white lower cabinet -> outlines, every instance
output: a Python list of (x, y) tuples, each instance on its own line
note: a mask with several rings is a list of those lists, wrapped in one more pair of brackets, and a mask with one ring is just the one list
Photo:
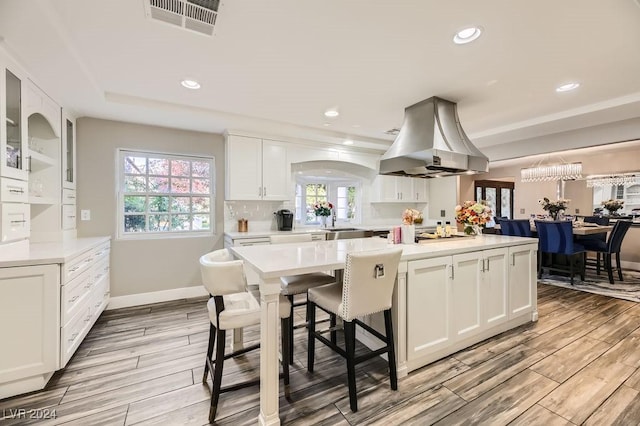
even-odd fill
[(509, 248), (509, 316), (510, 318), (536, 311), (537, 303), (537, 279), (536, 275), (537, 261), (537, 245), (532, 245), (518, 246)]
[[(535, 279), (529, 282), (531, 267), (522, 262), (526, 251), (528, 258), (535, 260), (535, 245), (508, 247), (407, 262), (407, 360), (413, 369), (467, 346), (475, 340), (479, 341), (503, 331), (502, 326), (512, 319), (535, 310)], [(509, 254), (514, 254), (515, 266), (509, 260)], [(526, 281), (524, 285), (522, 278), (526, 271)]]
[(21, 393), (43, 388), (52, 373), (58, 369), (60, 333), (60, 267), (56, 264), (46, 265), (0, 268), (0, 335), (3, 343), (0, 352), (0, 399)]
[(106, 242), (78, 256), (63, 264), (63, 278), (61, 290), (62, 298), (61, 324), (60, 369), (65, 366), (108, 303), (109, 297), (110, 262), (109, 264), (110, 243)]

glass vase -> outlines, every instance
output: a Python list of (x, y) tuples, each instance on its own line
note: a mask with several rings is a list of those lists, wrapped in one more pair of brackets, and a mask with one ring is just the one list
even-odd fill
[(401, 227), (401, 235), (402, 243), (405, 244), (414, 244), (415, 242), (415, 226), (413, 225), (404, 225), (404, 223)]
[(321, 227), (326, 229), (327, 227), (327, 220), (328, 216), (319, 216), (321, 225)]
[(464, 229), (464, 231), (465, 235), (472, 236), (476, 236), (480, 234), (481, 232), (480, 226), (478, 225), (465, 224)]

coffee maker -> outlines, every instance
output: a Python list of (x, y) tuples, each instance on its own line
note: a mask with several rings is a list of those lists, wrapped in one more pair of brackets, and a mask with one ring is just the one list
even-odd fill
[(274, 213), (276, 216), (277, 226), (279, 231), (291, 231), (293, 224), (293, 218), (294, 214), (290, 210), (282, 209)]

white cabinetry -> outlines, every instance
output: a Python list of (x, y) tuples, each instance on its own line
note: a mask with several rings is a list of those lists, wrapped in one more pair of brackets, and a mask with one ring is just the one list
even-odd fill
[(537, 245), (532, 244), (530, 245), (518, 246), (509, 248), (509, 314), (510, 318), (536, 311), (537, 280), (536, 274), (537, 256)]
[(379, 175), (373, 180), (371, 198), (371, 202), (400, 203), (398, 202), (409, 203), (424, 202), (428, 201), (428, 185), (426, 180), (406, 177), (397, 176)]
[[(509, 296), (510, 280), (519, 280), (523, 276), (525, 265), (510, 266), (508, 255), (514, 252), (516, 260), (520, 252), (530, 253), (535, 245), (514, 247), (512, 251), (507, 248), (500, 248), (408, 262), (407, 283), (407, 357), (411, 370), (453, 352), (474, 342), (503, 331), (500, 327), (513, 317), (531, 312), (536, 305), (530, 304), (528, 312), (513, 305), (514, 299)], [(535, 267), (530, 264), (526, 272), (535, 271)], [(517, 288), (523, 284), (511, 281), (512, 285)], [(516, 295), (515, 301), (520, 303), (522, 298)], [(516, 311), (518, 315), (510, 316), (511, 311)], [(526, 300), (531, 300), (531, 291)]]
[(60, 309), (60, 269), (58, 264), (34, 266), (0, 268), (0, 286), (2, 297), (0, 297), (0, 312), (3, 318), (0, 322), (0, 333), (3, 343), (0, 352), (0, 399), (37, 389), (42, 389), (54, 371), (58, 368)]
[(67, 111), (63, 111), (62, 122), (62, 176), (63, 188), (75, 190), (76, 186), (76, 121), (75, 117), (71, 116)]
[(61, 356), (60, 369), (65, 366), (108, 303), (110, 292), (110, 265), (109, 261), (110, 243), (106, 242), (95, 248), (72, 259), (63, 265), (62, 284), (61, 293), (62, 297), (61, 308), (61, 339), (60, 352)]
[(54, 134), (60, 136), (61, 130), (60, 106), (58, 105), (50, 98), (32, 81), (28, 79), (26, 98), (26, 109), (27, 117), (37, 113), (47, 120)]
[(2, 156), (0, 163), (0, 176), (21, 180), (27, 180), (28, 176), (26, 158), (27, 144), (26, 119), (27, 115), (24, 105), (26, 86), (24, 74), (14, 62), (0, 52), (0, 149)]
[(290, 197), (287, 190), (290, 170), (287, 161), (287, 150), (285, 145), (274, 141), (235, 135), (226, 135), (226, 200), (285, 200)]

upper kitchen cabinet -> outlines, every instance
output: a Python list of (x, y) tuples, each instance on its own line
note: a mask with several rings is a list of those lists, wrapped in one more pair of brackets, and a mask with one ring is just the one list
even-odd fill
[(371, 202), (404, 203), (413, 203), (417, 202), (413, 186), (413, 178), (402, 177), (398, 176), (378, 175), (373, 181), (371, 198)]
[(429, 200), (429, 180), (421, 178), (411, 178), (412, 182), (413, 191), (412, 192), (412, 196), (414, 197), (414, 201), (418, 203), (427, 203)]
[(61, 109), (59, 105), (50, 98), (34, 83), (28, 79), (26, 97), (26, 113), (28, 117), (37, 114), (41, 115), (48, 123), (53, 133), (56, 137), (60, 137), (61, 133)]
[(0, 101), (0, 150), (3, 154), (0, 164), (0, 174), (4, 177), (27, 181), (28, 177), (26, 155), (27, 146), (26, 117), (26, 111), (24, 107), (25, 81), (24, 75), (17, 66), (12, 64), (7, 57), (0, 56), (0, 71), (2, 75), (0, 79), (0, 93), (2, 97)]
[(62, 123), (62, 176), (63, 188), (70, 189), (75, 189), (76, 187), (76, 119), (67, 112), (63, 110)]
[(288, 181), (289, 169), (287, 161), (287, 150), (285, 145), (278, 142), (258, 138), (235, 135), (227, 135), (225, 147), (226, 155), (226, 200), (270, 200), (279, 201), (288, 199)]

